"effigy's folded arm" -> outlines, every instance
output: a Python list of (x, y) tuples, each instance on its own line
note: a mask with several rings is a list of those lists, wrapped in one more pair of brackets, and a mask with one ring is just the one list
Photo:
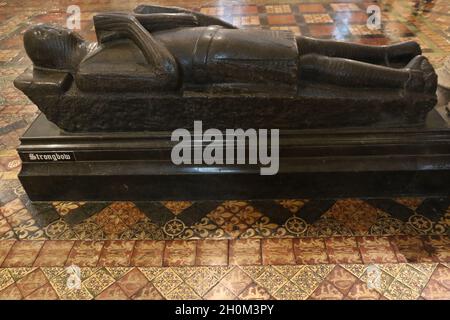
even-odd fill
[(142, 52), (148, 63), (150, 65), (159, 70), (171, 73), (177, 72), (177, 65), (175, 59), (167, 49), (159, 42), (154, 39), (151, 35), (139, 22), (134, 16), (128, 14), (114, 13), (109, 13), (107, 14), (101, 14), (94, 16), (94, 24), (99, 44), (122, 38), (127, 38), (133, 41), (139, 48)]
[[(133, 15), (121, 13), (109, 13), (94, 16), (94, 21), (99, 47), (85, 58), (78, 68), (74, 78), (79, 89), (83, 91), (106, 91), (117, 92), (139, 90), (143, 92), (175, 90), (179, 84), (178, 66), (174, 57), (162, 43), (154, 39), (152, 35), (145, 29)], [(135, 55), (139, 50), (142, 54), (142, 61), (135, 60)], [(136, 46), (131, 46), (123, 41), (131, 41)], [(107, 66), (114, 63), (114, 69)]]
[(211, 16), (207, 15), (197, 12), (182, 8), (176, 7), (172, 7), (152, 5), (139, 5), (134, 9), (134, 13), (141, 14), (152, 14), (175, 13), (180, 13), (191, 14), (196, 17), (198, 22), (199, 26), (203, 26), (216, 25), (221, 26), (225, 28), (232, 29), (238, 29), (231, 24), (216, 17)]
[(200, 25), (197, 18), (194, 14), (188, 13), (166, 13), (144, 14), (135, 13), (133, 15), (139, 22), (147, 31), (152, 32), (171, 29), (175, 28), (196, 27)]

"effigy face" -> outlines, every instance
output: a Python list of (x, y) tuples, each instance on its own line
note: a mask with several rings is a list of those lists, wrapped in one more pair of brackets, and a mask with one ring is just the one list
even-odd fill
[(132, 13), (98, 14), (94, 19), (98, 43), (89, 43), (72, 31), (53, 25), (35, 25), (24, 34), (24, 46), (34, 66), (17, 78), (14, 84), (36, 104), (49, 120), (57, 124), (61, 129), (72, 132), (158, 131), (192, 127), (194, 120), (202, 120), (205, 126), (220, 128), (286, 128), (294, 129), (372, 126), (406, 126), (423, 124), (426, 115), (436, 104), (436, 73), (415, 42), (408, 42), (390, 46), (375, 47), (295, 36), (290, 31), (247, 30), (239, 29), (216, 18), (179, 8), (150, 6), (140, 6)]

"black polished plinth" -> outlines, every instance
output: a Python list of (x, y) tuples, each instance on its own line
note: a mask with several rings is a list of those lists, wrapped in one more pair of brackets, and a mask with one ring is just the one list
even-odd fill
[(19, 152), (23, 165), (19, 178), (32, 201), (74, 200), (130, 200), (134, 201), (163, 200), (295, 198), (385, 197), (400, 196), (448, 196), (450, 192), (450, 128), (443, 108), (438, 108), (429, 113), (425, 126), (397, 129), (288, 130), (280, 131), (280, 169), (278, 174), (273, 176), (260, 176), (259, 166), (243, 165), (226, 166), (186, 165), (175, 166), (170, 160), (171, 147), (170, 132), (162, 132), (102, 134), (68, 134), (61, 131), (43, 116), (39, 116), (22, 138)]

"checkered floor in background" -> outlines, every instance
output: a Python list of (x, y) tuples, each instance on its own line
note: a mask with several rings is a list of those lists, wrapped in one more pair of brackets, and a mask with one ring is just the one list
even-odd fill
[[(237, 299), (450, 299), (450, 198), (436, 199), (411, 198), (366, 200), (358, 199), (325, 200), (297, 199), (258, 201), (201, 201), (132, 203), (128, 202), (60, 202), (31, 204), (17, 178), (21, 164), (15, 149), (19, 143), (19, 138), (38, 114), (37, 108), (12, 85), (12, 80), (31, 64), (23, 51), (21, 35), (29, 25), (40, 22), (65, 23), (68, 2), (14, 1), (0, 1), (0, 240), (0, 299), (90, 299), (94, 298), (139, 299)], [(243, 28), (289, 29), (297, 34), (372, 44), (385, 44), (406, 40), (417, 40), (435, 66), (439, 66), (450, 51), (450, 4), (447, 0), (427, 1), (276, 1), (257, 1), (250, 1), (181, 1), (151, 1), (160, 4), (182, 6), (219, 17)], [(81, 9), (81, 35), (95, 41), (92, 19), (93, 13), (110, 10), (130, 10), (142, 2), (125, 2), (91, 0), (78, 2)], [(366, 27), (366, 7), (374, 4), (380, 5), (382, 12), (382, 29), (372, 31)], [(71, 274), (66, 267), (72, 265), (80, 267), (81, 284), (76, 289), (66, 285)], [(379, 274), (379, 281), (371, 285), (369, 269)]]

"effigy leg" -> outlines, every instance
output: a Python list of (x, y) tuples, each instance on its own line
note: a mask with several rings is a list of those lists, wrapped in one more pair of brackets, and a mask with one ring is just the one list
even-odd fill
[(308, 54), (300, 57), (300, 80), (309, 80), (334, 84), (342, 86), (355, 87), (399, 88), (421, 93), (433, 93), (436, 89), (436, 78), (433, 69), (427, 59), (422, 56), (418, 56), (412, 60), (405, 68), (399, 69), (376, 65), (358, 61), (341, 58), (331, 58), (326, 56), (314, 54)]
[(401, 63), (405, 65), (414, 57), (421, 54), (421, 48), (416, 42), (412, 41), (403, 42), (391, 45), (383, 46), (376, 46), (330, 40), (317, 39), (301, 36), (297, 36), (297, 42), (300, 55), (309, 54), (318, 54), (331, 57), (345, 58), (364, 62), (387, 65), (388, 66), (394, 63)]

